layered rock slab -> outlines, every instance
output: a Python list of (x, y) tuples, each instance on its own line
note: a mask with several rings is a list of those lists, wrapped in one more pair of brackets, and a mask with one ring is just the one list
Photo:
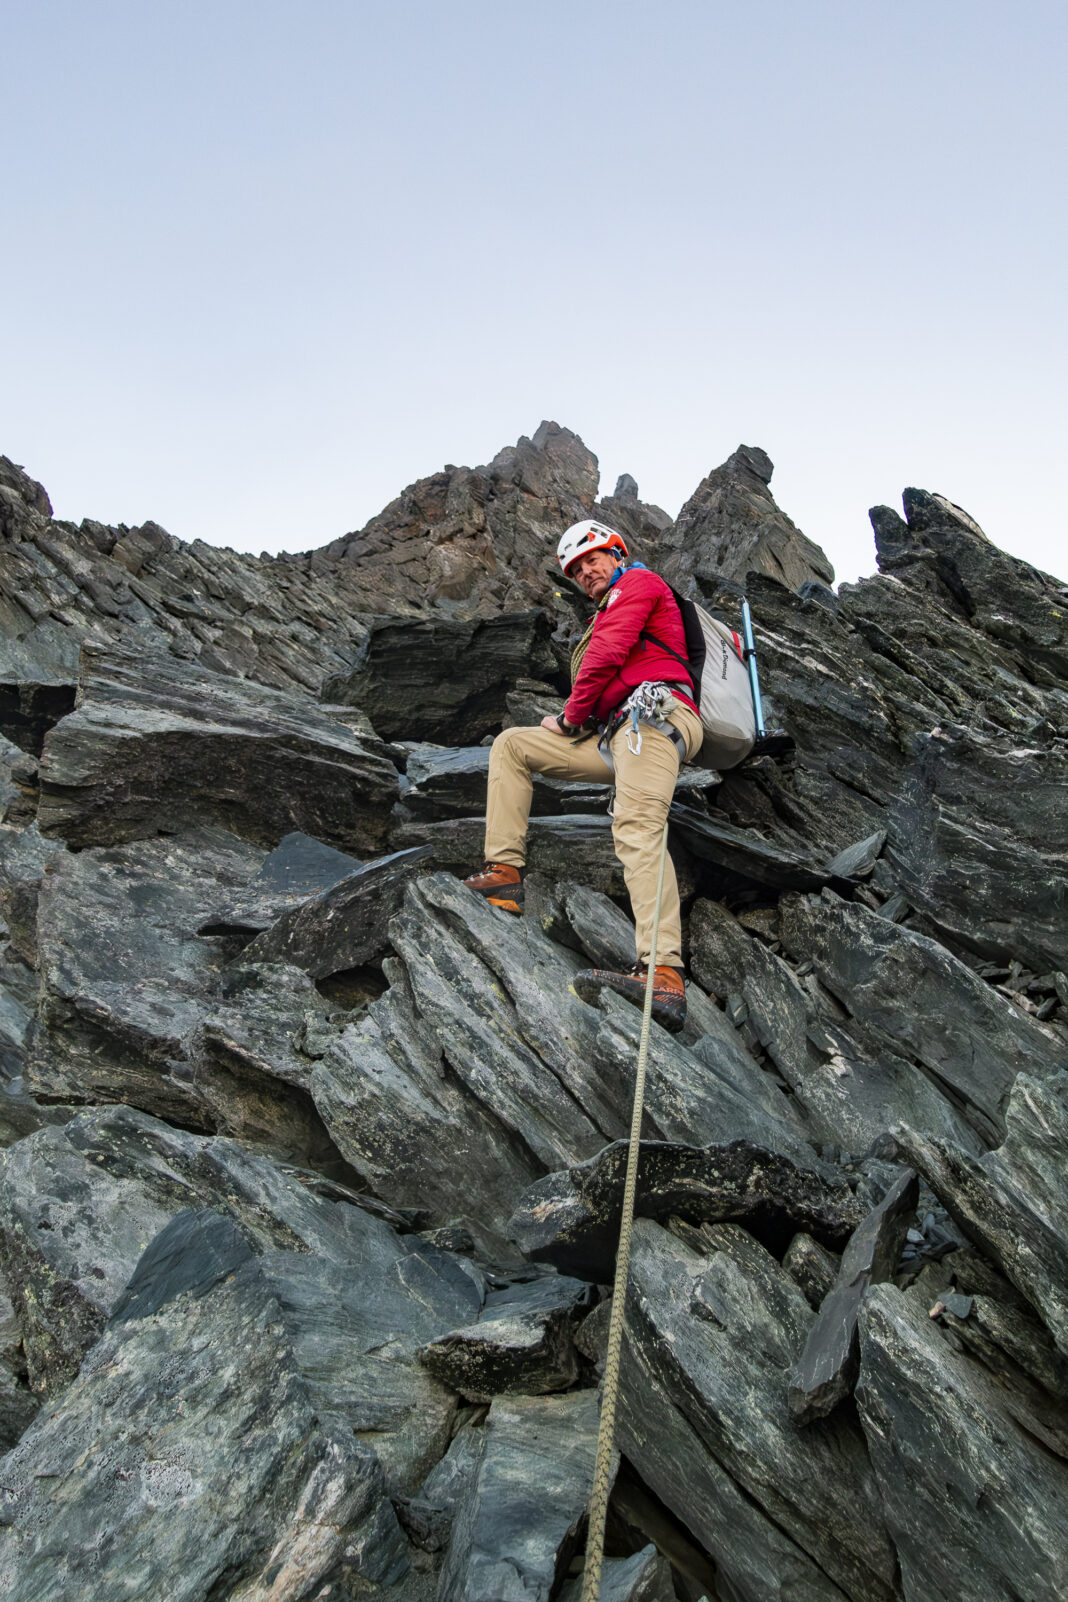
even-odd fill
[(361, 866), (333, 884), (286, 911), (244, 950), (242, 962), (285, 963), (299, 968), (315, 979), (327, 978), (346, 969), (361, 966), (382, 955), (388, 944), (387, 931), (390, 918), (399, 910), (407, 883), (418, 871), (425, 871), (432, 853), (429, 847), (419, 847), (391, 854)]
[(208, 830), (61, 855), (45, 880), (37, 919), (42, 991), (25, 1071), (27, 1088), (48, 1101), (121, 1101), (181, 1124), (246, 1139), (287, 1160), (309, 1164), (350, 1182), (354, 1179), (328, 1137), (311, 1097), (308, 1083), (323, 1039), (334, 1031), (333, 1010), (306, 975), (295, 967), (244, 963), (238, 971), (227, 966), (233, 947), (226, 939), (197, 937), (223, 893), (237, 894), (256, 877), (263, 858), (259, 850), (222, 831)]
[[(220, 1587), (295, 1602), (338, 1580), (396, 1581), (408, 1564), (376, 1455), (318, 1412), (293, 1355), (278, 1302), (241, 1235), (228, 1219), (203, 1213), (161, 1262), (145, 1263), (141, 1276), (143, 1313), (134, 1298), (94, 1346), (77, 1377), (3, 1461), (3, 1528), (0, 1532), (0, 1587), (7, 1596), (76, 1599), (129, 1593), (200, 1601)], [(152, 1296), (147, 1281), (162, 1271), (163, 1281)]]
[(864, 1298), (870, 1286), (886, 1281), (896, 1270), (908, 1223), (914, 1211), (918, 1192), (917, 1176), (907, 1169), (852, 1234), (843, 1252), (840, 1267), (833, 1285), (822, 1301), (800, 1357), (790, 1375), (788, 1397), (791, 1413), (802, 1424), (827, 1415), (852, 1389), (859, 1366), (859, 1344), (857, 1324)]
[[(743, 1141), (697, 1149), (671, 1143), (641, 1142), (635, 1206), (637, 1216), (664, 1221), (675, 1215), (695, 1224), (743, 1220), (749, 1230), (781, 1248), (800, 1227), (831, 1248), (841, 1248), (861, 1221), (861, 1210), (846, 1180), (803, 1168), (778, 1154)], [(616, 1142), (589, 1161), (540, 1181), (522, 1198), (509, 1224), (510, 1233), (527, 1257), (603, 1283), (611, 1278), (618, 1240), (628, 1149), (626, 1142)]]
[(820, 898), (787, 896), (779, 909), (782, 938), (789, 951), (812, 961), (822, 982), (840, 999), (862, 1026), (888, 1047), (915, 1057), (964, 1104), (968, 1118), (982, 1135), (1001, 1139), (1008, 1094), (1017, 1074), (1053, 1072), (1064, 1053), (1047, 1030), (1015, 1010), (959, 960), (935, 941), (878, 916), (867, 908), (826, 893)]
[(209, 829), (122, 846), (61, 854), (42, 883), (37, 929), (42, 994), (26, 1081), (35, 1093), (54, 1099), (126, 1101), (178, 1122), (198, 1121), (188, 1061), (191, 1038), (200, 1023), (206, 989), (223, 969), (223, 948), (197, 938), (195, 931), (223, 886), (240, 887), (254, 876), (263, 858), (257, 849), (221, 830)]
[[(855, 1029), (851, 1032), (819, 1015), (814, 1000), (785, 961), (747, 933), (727, 909), (704, 898), (696, 903), (691, 916), (692, 970), (701, 983), (721, 994), (735, 993), (744, 1000), (753, 1030), (809, 1117), (813, 1138), (837, 1144), (851, 1152), (863, 1151), (900, 1121), (935, 1133), (977, 1153), (982, 1142), (960, 1111), (919, 1066)], [(803, 931), (795, 948), (798, 955), (810, 955)], [(841, 916), (847, 925), (851, 910)]]
[(7, 928), (12, 951), (31, 968), (37, 965), (37, 922), (40, 888), (44, 876), (65, 851), (61, 842), (45, 840), (35, 823), (20, 831), (4, 831), (0, 838), (0, 910)]
[(592, 1483), (598, 1419), (598, 1393), (584, 1390), (561, 1397), (499, 1399), (492, 1404), (484, 1431), (481, 1453), (465, 1501), (454, 1526), (438, 1589), (438, 1602), (547, 1602), (565, 1572), (576, 1546)]
[[(459, 1221), (497, 1250), (507, 1247), (506, 1226), (517, 1197), (539, 1176), (590, 1156), (629, 1127), (630, 1086), (642, 1015), (617, 997), (604, 998), (603, 1010), (582, 1003), (569, 986), (581, 959), (546, 938), (534, 924), (492, 908), (451, 877), (433, 874), (408, 886), (403, 909), (390, 925), (390, 941), (400, 960), (384, 964), (392, 988), (360, 1019), (328, 1042), (309, 1082), (317, 1107), (339, 1149), (384, 1198), (396, 1205), (426, 1207), (436, 1223)], [(648, 1102), (652, 1135), (702, 1144), (714, 1135), (757, 1140), (802, 1157), (809, 1149), (795, 1126), (764, 1111), (732, 1079), (740, 1065), (696, 1056), (656, 1027), (650, 1051)], [(474, 1209), (468, 1175), (479, 1175), (478, 1209)]]
[(622, 1379), (621, 1447), (643, 1478), (695, 1535), (748, 1602), (781, 1596), (787, 1579), (805, 1599), (849, 1598), (888, 1602), (896, 1595), (896, 1562), (862, 1435), (854, 1421), (832, 1415), (801, 1433), (788, 1413), (783, 1372), (798, 1358), (814, 1316), (799, 1288), (762, 1247), (736, 1225), (679, 1226), (671, 1232), (646, 1219), (635, 1224)]
[(913, 1130), (898, 1128), (893, 1132), (898, 1145), (939, 1196), (959, 1227), (997, 1266), (1041, 1315), (1062, 1351), (1068, 1356), (1068, 1206), (1064, 1178), (1068, 1162), (1068, 1072), (1062, 1071), (1042, 1081), (1023, 1074), (1017, 1079), (1008, 1105), (1006, 1138), (1001, 1147), (977, 1158)]
[(456, 1398), (419, 1367), (416, 1348), (477, 1316), (483, 1295), (479, 1274), (414, 1236), (398, 1236), (386, 1222), (348, 1201), (331, 1201), (316, 1193), (315, 1177), (253, 1155), (231, 1141), (190, 1135), (124, 1107), (81, 1113), (62, 1130), (44, 1130), (13, 1147), (0, 1173), (0, 1248), (34, 1390), (53, 1396), (75, 1375), (84, 1353), (96, 1343), (148, 1245), (178, 1212), (214, 1208), (238, 1223), (274, 1296), (297, 1364), (315, 1406), (373, 1445), (396, 1487), (410, 1490), (447, 1444)]
[(874, 1287), (865, 1302), (861, 1318), (861, 1370), (857, 1398), (885, 1513), (900, 1558), (902, 1591), (907, 1602), (980, 1593), (1003, 1602), (1047, 1602), (1062, 1591), (1068, 1534), (1068, 1474), (1064, 1465), (1020, 1431), (979, 1367), (953, 1350), (928, 1317), (890, 1285)]
[[(753, 575), (748, 585), (758, 637), (769, 724), (782, 723), (798, 742), (797, 762), (773, 788), (775, 815), (837, 852), (864, 832), (886, 828), (885, 865), (911, 900), (966, 949), (1006, 958), (1019, 955), (1040, 970), (1059, 962), (1066, 900), (1062, 792), (1063, 747), (1054, 736), (1067, 711), (1064, 691), (1030, 647), (1028, 634), (999, 629), (992, 609), (964, 616), (943, 594), (885, 577), (842, 588), (835, 610), (793, 594), (781, 585)], [(1006, 557), (1002, 575), (1007, 585), (1026, 589), (1034, 572)], [(975, 550), (978, 565), (1003, 558), (984, 541)]]
[(548, 642), (550, 629), (546, 613), (536, 609), (476, 620), (379, 618), (371, 620), (366, 644), (353, 671), (326, 680), (324, 698), (367, 710), (378, 733), (387, 739), (401, 738), (460, 744), (476, 744), (483, 735), (497, 731), (507, 710), (506, 697), (518, 678), (541, 678), (555, 666)]
[(219, 906), (198, 930), (198, 934), (232, 936), (247, 940), (268, 929), (285, 914), (362, 867), (361, 862), (347, 853), (339, 852), (308, 835), (296, 831), (283, 837), (276, 848), (267, 854), (259, 870), (239, 897)]
[(49, 732), (41, 760), (39, 822), (43, 834), (62, 838), (75, 848), (111, 844), (201, 825), (221, 826), (269, 848), (293, 831), (303, 831), (341, 850), (374, 851), (385, 838), (387, 813), (399, 794), (398, 775), (389, 760), (343, 725), (290, 695), (160, 657), (149, 657), (86, 645), (82, 653), (78, 707)]
[(421, 1349), (420, 1360), (432, 1374), (471, 1401), (488, 1401), (499, 1395), (537, 1395), (567, 1390), (579, 1376), (573, 1337), (575, 1326), (591, 1301), (591, 1287), (584, 1282), (564, 1275), (552, 1275), (488, 1292), (478, 1322), (441, 1336)]

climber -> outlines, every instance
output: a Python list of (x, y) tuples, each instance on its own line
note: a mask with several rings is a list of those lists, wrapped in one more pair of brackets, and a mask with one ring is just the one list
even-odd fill
[(464, 882), (494, 905), (515, 913), (522, 912), (526, 837), (534, 774), (615, 785), (612, 832), (635, 917), (637, 963), (627, 974), (591, 969), (575, 975), (574, 990), (588, 1001), (604, 986), (642, 1005), (649, 961), (654, 965), (653, 1016), (672, 1031), (682, 1027), (686, 1013), (678, 887), (670, 855), (666, 860), (657, 952), (650, 950), (662, 836), (681, 762), (695, 756), (704, 737), (686, 661), (685, 634), (679, 608), (667, 583), (640, 562), (631, 562), (621, 534), (589, 518), (568, 528), (558, 543), (558, 565), (597, 605), (595, 616), (572, 654), (572, 691), (559, 717), (544, 717), (539, 726), (507, 729), (495, 739), (490, 755), (484, 868)]

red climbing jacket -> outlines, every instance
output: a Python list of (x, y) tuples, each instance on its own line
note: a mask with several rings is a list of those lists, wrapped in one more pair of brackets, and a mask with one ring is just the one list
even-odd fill
[(602, 723), (644, 681), (661, 681), (688, 686), (688, 692), (677, 692), (681, 700), (696, 712), (691, 675), (685, 666), (652, 641), (639, 637), (645, 629), (683, 656), (687, 655), (685, 633), (679, 608), (666, 581), (644, 567), (626, 568), (610, 589), (595, 620), (595, 627), (562, 717), (574, 727), (592, 719)]

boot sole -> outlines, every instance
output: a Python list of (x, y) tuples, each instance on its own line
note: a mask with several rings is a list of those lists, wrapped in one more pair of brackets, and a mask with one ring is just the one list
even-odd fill
[(489, 896), (485, 898), (488, 904), (499, 908), (514, 915), (522, 915), (523, 907), (521, 903), (515, 900), (494, 896)]
[[(644, 982), (631, 987), (615, 984), (603, 979), (586, 976), (580, 973), (573, 982), (573, 986), (580, 999), (590, 1004), (596, 1004), (597, 997), (602, 989), (608, 989), (640, 1008), (644, 1008), (645, 992)], [(684, 1027), (686, 1019), (686, 1004), (682, 997), (679, 1002), (659, 999), (654, 989), (652, 1012), (653, 1019), (670, 1033), (678, 1033)]]

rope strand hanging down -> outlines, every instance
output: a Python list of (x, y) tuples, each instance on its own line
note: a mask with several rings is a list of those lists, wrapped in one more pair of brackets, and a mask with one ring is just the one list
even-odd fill
[(599, 1602), (608, 1500), (613, 1477), (612, 1466), (622, 1338), (640, 1146), (648, 1048), (651, 1027), (655, 969), (669, 825), (665, 819), (659, 864), (655, 905), (632, 1112), (620, 1230), (612, 1298), (595, 1465), (589, 1509), (589, 1523), (581, 1602)]

